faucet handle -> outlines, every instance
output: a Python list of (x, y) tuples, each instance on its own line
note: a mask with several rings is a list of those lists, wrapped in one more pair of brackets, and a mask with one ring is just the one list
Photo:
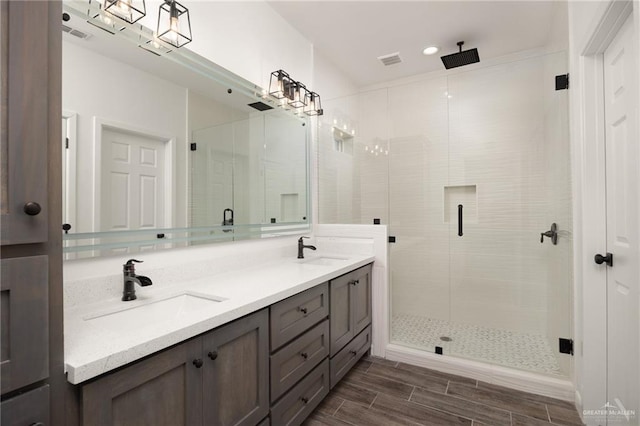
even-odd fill
[(143, 263), (144, 262), (139, 260), (133, 259), (131, 259), (126, 262), (127, 267), (128, 266), (134, 265), (133, 264), (133, 262), (139, 263)]
[(135, 273), (135, 266), (133, 262), (139, 263), (143, 263), (144, 262), (139, 260), (133, 259), (129, 259), (123, 266), (125, 273), (129, 272), (130, 273)]

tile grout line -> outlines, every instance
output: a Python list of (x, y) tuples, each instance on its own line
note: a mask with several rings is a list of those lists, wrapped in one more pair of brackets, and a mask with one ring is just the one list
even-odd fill
[(380, 393), (381, 392), (376, 392), (376, 395), (372, 401), (368, 408), (371, 409), (377, 398)]
[(448, 389), (451, 381), (449, 380), (448, 380), (446, 388), (444, 392), (445, 395), (447, 395)]
[(342, 408), (343, 405), (346, 400), (343, 398), (341, 403), (331, 416), (334, 417), (336, 413), (337, 413), (340, 408)]
[(549, 423), (551, 423), (551, 419), (548, 407), (548, 406), (545, 402), (545, 407), (547, 414)]
[(513, 413), (511, 411), (509, 412), (510, 424), (513, 426)]
[(416, 385), (415, 387), (414, 385), (411, 393), (409, 396), (408, 401), (411, 401), (411, 399), (416, 389)]

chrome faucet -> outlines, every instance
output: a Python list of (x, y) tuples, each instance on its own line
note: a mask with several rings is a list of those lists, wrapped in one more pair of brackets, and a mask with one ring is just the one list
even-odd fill
[(152, 280), (145, 276), (136, 275), (134, 262), (139, 263), (144, 262), (134, 259), (129, 259), (123, 267), (124, 283), (124, 287), (122, 301), (131, 301), (136, 299), (135, 284), (142, 286), (147, 286), (152, 285)]
[(304, 257), (303, 249), (307, 248), (315, 251), (316, 247), (312, 245), (304, 245), (303, 240), (303, 238), (308, 238), (310, 237), (303, 236), (298, 239), (298, 254), (297, 258), (299, 259), (303, 259)]

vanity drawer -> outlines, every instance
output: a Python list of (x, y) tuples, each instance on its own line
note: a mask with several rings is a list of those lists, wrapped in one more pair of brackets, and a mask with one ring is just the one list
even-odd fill
[(331, 379), (331, 388), (333, 388), (342, 378), (371, 347), (371, 326), (369, 326), (364, 330), (350, 342), (339, 352), (330, 360)]
[(275, 351), (283, 345), (302, 333), (328, 316), (329, 310), (328, 283), (324, 283), (275, 304), (270, 307), (270, 322), (271, 352)]
[(300, 425), (325, 397), (329, 391), (329, 361), (326, 359), (293, 388), (276, 404), (271, 408), (271, 417), (273, 425)]
[(271, 402), (275, 401), (299, 380), (315, 367), (322, 359), (328, 356), (329, 352), (329, 321), (325, 320), (271, 356), (270, 368), (271, 372)]
[(38, 424), (49, 425), (49, 409), (50, 405), (49, 396), (49, 384), (38, 388), (4, 401), (0, 405), (1, 418), (0, 423), (4, 426), (13, 426), (34, 425)]

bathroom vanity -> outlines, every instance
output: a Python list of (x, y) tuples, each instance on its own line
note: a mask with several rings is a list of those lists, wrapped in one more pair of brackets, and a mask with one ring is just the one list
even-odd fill
[(147, 290), (134, 302), (111, 301), (73, 308), (66, 314), (68, 342), (65, 361), (69, 381), (76, 386), (82, 425), (140, 424), (236, 425), (301, 424), (333, 387), (371, 347), (371, 323), (372, 255), (348, 257), (313, 257), (306, 259), (285, 259), (260, 267), (199, 278), (183, 283), (153, 290)]

